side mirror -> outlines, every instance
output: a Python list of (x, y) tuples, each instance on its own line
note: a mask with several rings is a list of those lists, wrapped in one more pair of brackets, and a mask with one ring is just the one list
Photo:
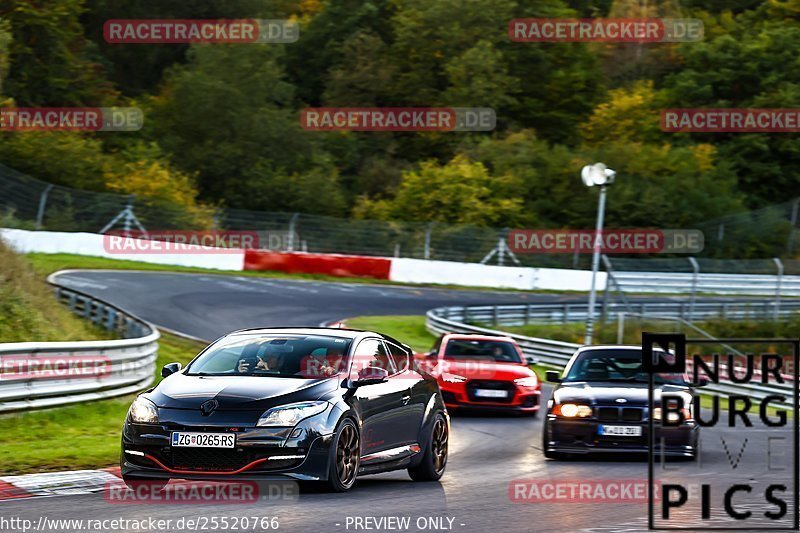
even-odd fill
[(162, 378), (165, 378), (175, 373), (179, 372), (182, 368), (181, 363), (177, 362), (173, 362), (165, 365), (162, 369), (161, 374)]
[(562, 380), (560, 376), (560, 372), (552, 370), (548, 370), (547, 372), (546, 370), (546, 379), (548, 382), (555, 383), (560, 383), (563, 381)]
[(357, 387), (387, 382), (389, 373), (385, 368), (375, 367), (366, 367), (358, 371), (358, 379), (353, 383)]
[(535, 365), (539, 363), (539, 359), (533, 356), (525, 356), (525, 360), (528, 365)]

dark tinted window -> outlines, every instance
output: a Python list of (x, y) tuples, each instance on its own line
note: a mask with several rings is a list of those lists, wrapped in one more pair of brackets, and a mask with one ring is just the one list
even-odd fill
[(469, 358), (492, 358), (496, 361), (501, 362), (512, 362), (517, 363), (521, 362), (520, 358), (513, 344), (505, 341), (483, 340), (452, 339), (447, 342), (444, 357), (458, 359)]
[(236, 335), (222, 339), (212, 346), (188, 367), (188, 374), (225, 375), (229, 374), (274, 376), (275, 377), (326, 377), (342, 371), (346, 364), (346, 355), (351, 343), (349, 339), (318, 335)]
[(388, 342), (386, 344), (391, 358), (397, 371), (400, 372), (405, 371), (409, 366), (409, 355), (405, 350), (398, 346)]
[[(648, 375), (642, 370), (642, 350), (586, 350), (577, 357), (570, 368), (564, 381), (648, 382)], [(660, 383), (671, 383), (683, 385), (687, 384), (682, 374), (657, 374), (656, 381)]]
[(355, 380), (359, 370), (369, 367), (385, 368), (390, 375), (397, 373), (390, 359), (383, 342), (377, 339), (364, 339), (356, 348), (351, 371), (351, 377)]

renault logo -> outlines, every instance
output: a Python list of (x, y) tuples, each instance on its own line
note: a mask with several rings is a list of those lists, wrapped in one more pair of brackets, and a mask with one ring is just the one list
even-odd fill
[(202, 404), (200, 408), (202, 415), (207, 416), (211, 414), (217, 409), (219, 405), (217, 400), (213, 399), (207, 401)]

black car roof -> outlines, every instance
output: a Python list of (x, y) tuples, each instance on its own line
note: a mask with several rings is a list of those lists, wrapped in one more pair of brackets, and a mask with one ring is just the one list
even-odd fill
[(372, 331), (347, 328), (329, 327), (288, 327), (250, 328), (234, 331), (225, 336), (234, 335), (244, 335), (269, 334), (273, 333), (278, 334), (292, 333), (304, 335), (313, 335), (328, 334), (353, 339), (363, 336), (371, 335), (379, 337), (404, 347), (410, 349), (407, 345), (398, 340), (387, 335)]

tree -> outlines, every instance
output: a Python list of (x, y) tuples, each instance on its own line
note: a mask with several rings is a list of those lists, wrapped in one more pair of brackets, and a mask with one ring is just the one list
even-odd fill
[(481, 226), (515, 225), (520, 219), (522, 200), (519, 195), (522, 186), (514, 176), (491, 176), (483, 163), (471, 161), (464, 156), (458, 156), (443, 166), (433, 160), (421, 163), (418, 171), (405, 172), (396, 194), (392, 199), (372, 200), (362, 197), (354, 212), (358, 218), (371, 218), (413, 221), (433, 221), (454, 224), (467, 224)]
[[(731, 31), (705, 42), (681, 47), (684, 67), (663, 81), (667, 106), (695, 108), (791, 108), (796, 106), (800, 92), (800, 24), (791, 19), (776, 21), (769, 19), (766, 10), (739, 14)], [(720, 158), (729, 162), (737, 175), (739, 187), (747, 196), (747, 205), (757, 207), (800, 195), (800, 182), (797, 178), (797, 169), (800, 164), (800, 136), (789, 133), (718, 133), (714, 134), (677, 134), (678, 142), (711, 142), (718, 148)]]
[(0, 16), (9, 22), (13, 38), (10, 47), (10, 65), (4, 91), (15, 100), (18, 106), (93, 106), (110, 105), (118, 95), (106, 78), (104, 69), (97, 59), (92, 43), (84, 37), (79, 18), (84, 12), (84, 0), (54, 0), (45, 4), (20, 0), (8, 0), (0, 6)]
[[(319, 149), (318, 132), (303, 131), (295, 109), (298, 105), (292, 84), (287, 81), (281, 66), (281, 49), (273, 46), (198, 45), (191, 48), (189, 64), (171, 70), (161, 95), (152, 101), (150, 107), (154, 125), (153, 135), (182, 170), (196, 175), (202, 198), (221, 200), (232, 206), (254, 209), (281, 210), (291, 207), (269, 200), (280, 195), (285, 176), (310, 174), (319, 180), (318, 170), (327, 169), (331, 188), (339, 188), (335, 171), (330, 165), (319, 167), (328, 157)], [(338, 209), (335, 201), (330, 203), (328, 210)], [(292, 209), (305, 210), (303, 206), (291, 205)]]
[(662, 142), (666, 136), (660, 131), (660, 112), (664, 107), (664, 95), (654, 89), (652, 80), (637, 81), (629, 88), (620, 88), (609, 91), (608, 99), (597, 106), (590, 117), (581, 127), (581, 138), (590, 145), (598, 145), (610, 142)]

